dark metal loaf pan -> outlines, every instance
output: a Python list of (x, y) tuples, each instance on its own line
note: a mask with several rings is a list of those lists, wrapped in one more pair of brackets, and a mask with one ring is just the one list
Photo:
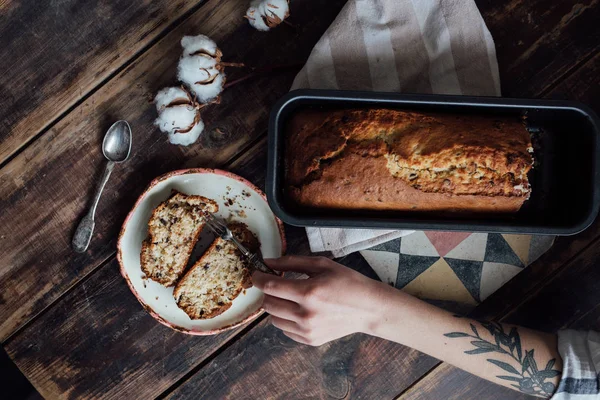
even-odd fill
[[(600, 205), (600, 123), (598, 118), (590, 108), (577, 102), (565, 101), (434, 95), (424, 95), (322, 90), (299, 90), (288, 93), (276, 104), (271, 113), (269, 127), (269, 155), (266, 187), (269, 204), (276, 215), (289, 224), (299, 226), (433, 230), (533, 234), (571, 235), (586, 229), (597, 216)], [(326, 210), (293, 206), (287, 202), (285, 194), (285, 160), (286, 124), (292, 114), (305, 108), (334, 109), (384, 108), (433, 112), (526, 116), (528, 128), (538, 143), (534, 142), (536, 164), (529, 175), (532, 187), (532, 195), (519, 212), (513, 215), (481, 216), (475, 215), (434, 215), (423, 212), (360, 211), (354, 210)]]

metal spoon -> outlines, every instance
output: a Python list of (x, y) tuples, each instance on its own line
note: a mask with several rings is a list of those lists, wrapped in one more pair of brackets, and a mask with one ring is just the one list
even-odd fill
[(96, 208), (104, 188), (110, 176), (115, 164), (125, 161), (129, 156), (131, 148), (132, 138), (131, 129), (129, 125), (126, 121), (122, 120), (113, 124), (107, 132), (103, 140), (102, 150), (105, 157), (108, 161), (104, 174), (97, 187), (93, 202), (88, 212), (80, 222), (72, 240), (72, 248), (77, 252), (81, 253), (86, 251), (89, 245), (93, 232), (95, 224), (94, 219)]

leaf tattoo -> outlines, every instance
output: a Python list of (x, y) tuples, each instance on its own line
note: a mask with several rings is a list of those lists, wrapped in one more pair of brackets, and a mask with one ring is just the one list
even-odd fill
[(544, 369), (540, 371), (534, 356), (534, 349), (526, 350), (524, 356), (519, 333), (517, 327), (512, 327), (508, 333), (500, 323), (492, 321), (479, 321), (482, 327), (494, 337), (493, 343), (481, 337), (475, 325), (470, 322), (470, 327), (473, 334), (462, 332), (451, 332), (443, 335), (449, 338), (470, 338), (475, 339), (470, 342), (474, 349), (464, 351), (465, 354), (474, 355), (493, 352), (510, 355), (519, 365), (520, 371), (512, 365), (502, 361), (489, 358), (486, 360), (510, 375), (498, 375), (497, 378), (515, 383), (509, 385), (524, 393), (547, 397), (553, 394), (556, 389), (555, 385), (547, 380), (561, 375), (561, 371), (553, 369), (556, 359), (550, 359)]

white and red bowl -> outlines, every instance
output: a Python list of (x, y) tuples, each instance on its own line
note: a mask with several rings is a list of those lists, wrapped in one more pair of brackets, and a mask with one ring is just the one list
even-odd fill
[(140, 253), (143, 240), (147, 237), (147, 224), (153, 209), (170, 196), (172, 189), (191, 195), (201, 195), (215, 200), (219, 205), (218, 215), (225, 219), (240, 221), (246, 224), (252, 232), (256, 234), (261, 244), (261, 252), (265, 258), (277, 258), (285, 253), (286, 244), (282, 222), (273, 214), (268, 205), (264, 193), (250, 182), (234, 174), (221, 170), (196, 168), (174, 171), (156, 178), (142, 194), (125, 220), (119, 236), (117, 256), (122, 274), (133, 293), (148, 312), (161, 323), (184, 333), (198, 335), (212, 335), (238, 326), (256, 318), (262, 312), (261, 307), (264, 294), (259, 289), (252, 287), (242, 292), (234, 301), (232, 307), (217, 317), (206, 320), (191, 320), (177, 305), (173, 297), (173, 287), (167, 288), (145, 277), (140, 266)]

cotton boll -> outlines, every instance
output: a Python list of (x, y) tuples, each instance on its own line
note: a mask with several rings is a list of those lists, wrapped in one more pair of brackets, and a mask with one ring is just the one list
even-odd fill
[(189, 93), (180, 87), (168, 87), (160, 90), (155, 97), (154, 101), (159, 112), (169, 105), (175, 103), (191, 103)]
[(184, 131), (189, 129), (194, 125), (197, 114), (197, 110), (193, 106), (187, 105), (177, 105), (168, 107), (161, 111), (155, 123), (163, 132), (168, 133), (178, 131)]
[(162, 131), (169, 135), (169, 141), (174, 144), (187, 145), (195, 142), (204, 128), (200, 112), (201, 106), (195, 101), (192, 98), (188, 91), (183, 88), (172, 87), (160, 90), (155, 97), (155, 102), (158, 113), (158, 117), (155, 121), (155, 125)]
[(168, 134), (169, 142), (176, 145), (180, 145), (187, 146), (195, 142), (198, 138), (202, 132), (204, 128), (204, 124), (202, 121), (198, 121), (198, 122), (189, 132), (183, 133), (178, 133), (172, 132)]
[(267, 31), (277, 26), (289, 16), (289, 5), (287, 0), (252, 0), (249, 9), (247, 10), (246, 17), (251, 25), (258, 30), (263, 31)]
[(214, 79), (211, 83), (198, 84), (194, 84), (189, 86), (192, 92), (201, 103), (205, 103), (210, 102), (216, 99), (222, 92), (226, 77), (224, 73), (220, 72)]
[(204, 35), (198, 35), (196, 36), (184, 36), (181, 41), (181, 44), (184, 50), (183, 55), (186, 56), (192, 55), (198, 52), (201, 52), (209, 54), (214, 57), (218, 57), (220, 60), (221, 53), (216, 44), (213, 40), (208, 37)]
[(207, 103), (217, 98), (222, 91), (225, 80), (225, 75), (216, 59), (203, 55), (197, 55), (195, 56), (185, 56), (181, 58), (178, 67), (178, 79), (190, 89), (200, 103)]

